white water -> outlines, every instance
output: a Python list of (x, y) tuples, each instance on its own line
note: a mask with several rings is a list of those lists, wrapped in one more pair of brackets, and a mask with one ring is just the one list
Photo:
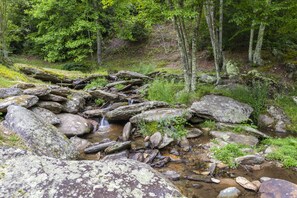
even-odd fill
[(110, 126), (109, 122), (105, 119), (105, 117), (104, 115), (100, 121), (100, 124), (99, 129), (105, 129), (110, 127)]
[(134, 101), (133, 99), (128, 99), (128, 104), (131, 105), (135, 102)]

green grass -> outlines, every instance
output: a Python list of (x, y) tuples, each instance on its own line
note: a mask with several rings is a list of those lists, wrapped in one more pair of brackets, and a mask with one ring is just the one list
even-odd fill
[(201, 124), (200, 123), (200, 127), (205, 128), (210, 128), (208, 129), (213, 130), (217, 128), (216, 126), (216, 122), (211, 120), (207, 120)]
[(88, 84), (85, 88), (85, 90), (95, 88), (101, 88), (108, 84), (108, 80), (107, 82), (106, 78), (97, 78), (93, 80), (92, 79), (91, 83)]
[(27, 149), (27, 148), (21, 138), (17, 135), (16, 134), (8, 135), (4, 134), (0, 129), (0, 146), (2, 146), (17, 147), (23, 149)]
[(95, 104), (99, 106), (103, 105), (105, 101), (102, 99), (99, 98), (95, 100)]
[(126, 86), (122, 84), (118, 84), (114, 86), (116, 90), (117, 89), (118, 91), (124, 88)]
[(273, 152), (267, 155), (267, 158), (280, 161), (285, 167), (297, 167), (297, 138), (291, 137), (286, 137), (288, 138), (267, 139), (262, 142), (264, 144), (273, 146), (275, 149)]
[[(283, 109), (286, 114), (290, 119), (292, 124), (288, 126), (287, 127), (288, 130), (293, 132), (297, 132), (297, 104), (295, 103), (290, 95), (284, 96), (286, 95), (281, 95), (277, 97), (274, 102), (276, 103), (276, 105)], [(297, 96), (297, 94), (291, 94)]]
[(216, 159), (217, 159), (228, 165), (231, 168), (235, 168), (239, 165), (235, 162), (235, 158), (242, 156), (246, 155), (245, 154), (241, 149), (246, 147), (245, 146), (237, 144), (229, 144), (223, 147), (215, 147), (211, 149)]

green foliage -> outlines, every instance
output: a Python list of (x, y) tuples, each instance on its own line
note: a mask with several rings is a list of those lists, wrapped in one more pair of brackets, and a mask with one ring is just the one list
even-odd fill
[(155, 71), (156, 67), (155, 64), (149, 63), (151, 64), (148, 64), (142, 63), (138, 65), (133, 67), (132, 69), (133, 71), (147, 75), (148, 74)]
[(274, 101), (277, 105), (283, 109), (286, 114), (290, 119), (291, 121), (291, 125), (287, 126), (288, 130), (295, 132), (297, 132), (297, 106), (295, 102), (293, 101), (292, 96), (288, 95), (278, 95), (280, 96), (276, 97), (275, 101)]
[(74, 71), (78, 71), (87, 72), (91, 70), (90, 66), (88, 65), (82, 64), (84, 63), (78, 63), (72, 62), (70, 63), (65, 63), (62, 67), (63, 70)]
[(267, 155), (268, 158), (273, 160), (277, 160), (281, 162), (282, 162), (285, 167), (297, 167), (297, 138), (289, 137), (286, 138), (268, 139), (267, 139), (262, 142), (264, 144), (271, 145), (275, 150), (271, 153)]
[(105, 101), (102, 99), (99, 98), (95, 100), (95, 104), (97, 104), (99, 106), (103, 105)]
[(122, 84), (118, 84), (116, 85), (115, 86), (115, 87), (118, 91), (124, 88), (126, 86)]
[(90, 83), (85, 87), (86, 91), (88, 89), (98, 88), (101, 88), (108, 84), (108, 80), (107, 82), (106, 78), (97, 78), (93, 80), (92, 79), (91, 83)]
[(26, 149), (26, 146), (25, 145), (19, 136), (15, 134), (10, 135), (4, 134), (0, 129), (0, 146), (4, 146), (17, 147), (22, 149)]
[(212, 120), (207, 120), (201, 124), (199, 125), (203, 128), (210, 128), (208, 129), (212, 130), (216, 129), (216, 122)]
[(237, 144), (228, 144), (228, 145), (218, 148), (220, 147), (215, 147), (211, 150), (214, 154), (215, 158), (223, 162), (229, 166), (231, 168), (235, 168), (239, 165), (233, 160), (236, 158), (242, 156), (246, 155), (245, 154), (241, 149), (245, 147), (244, 146)]
[(176, 118), (170, 117), (161, 120), (157, 122), (147, 122), (142, 121), (138, 124), (138, 128), (140, 133), (145, 136), (149, 136), (155, 133), (155, 132), (159, 132), (163, 134), (163, 135), (166, 134), (174, 139), (181, 139), (181, 138), (186, 136), (188, 132), (184, 126), (188, 124), (186, 119), (182, 116), (180, 117), (174, 117)]
[(148, 90), (148, 99), (151, 100), (155, 100), (167, 102), (171, 104), (174, 104), (178, 102), (176, 99), (176, 93), (181, 90), (183, 89), (183, 84), (179, 82), (175, 82), (174, 80), (168, 81), (170, 80), (160, 79), (155, 79), (150, 86)]

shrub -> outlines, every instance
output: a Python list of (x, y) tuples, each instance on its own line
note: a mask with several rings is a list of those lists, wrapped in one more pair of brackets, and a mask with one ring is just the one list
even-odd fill
[(99, 88), (103, 87), (108, 84), (108, 81), (104, 78), (97, 78), (93, 80), (92, 79), (91, 83), (90, 83), (84, 88), (86, 89)]
[(90, 69), (90, 66), (80, 63), (70, 62), (72, 63), (65, 63), (62, 67), (63, 70), (72, 71), (78, 71), (85, 72), (90, 71), (91, 67)]
[(170, 80), (160, 79), (155, 79), (150, 86), (148, 90), (148, 99), (151, 100), (155, 100), (167, 102), (171, 104), (173, 104), (177, 103), (176, 96), (176, 94), (177, 92), (182, 90), (184, 86), (183, 87), (183, 83), (179, 82), (174, 82), (174, 80), (168, 81)]
[(115, 88), (118, 90), (120, 90), (124, 88), (126, 86), (122, 84), (118, 84), (114, 86), (116, 87)]
[(145, 75), (155, 71), (156, 67), (154, 64), (146, 64), (142, 63), (138, 65), (133, 67), (132, 70), (139, 73), (145, 74)]
[(219, 148), (219, 147), (212, 148), (211, 150), (214, 154), (215, 158), (223, 162), (229, 166), (231, 168), (235, 168), (239, 165), (233, 160), (236, 158), (242, 156), (246, 155), (245, 154), (241, 149), (245, 147), (243, 145), (235, 144), (229, 144), (227, 145)]
[(270, 145), (274, 147), (275, 149), (273, 152), (268, 154), (267, 157), (268, 158), (273, 160), (277, 160), (281, 162), (282, 162), (285, 167), (297, 167), (297, 138), (289, 137), (286, 138), (268, 139), (267, 139), (262, 142), (264, 144)]
[(98, 106), (99, 106), (103, 105), (105, 101), (104, 100), (99, 98), (100, 99), (96, 99), (95, 102)]

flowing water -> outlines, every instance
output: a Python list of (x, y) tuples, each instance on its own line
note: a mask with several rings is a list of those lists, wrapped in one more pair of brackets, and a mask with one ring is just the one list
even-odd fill
[(109, 122), (108, 122), (105, 117), (104, 115), (100, 121), (100, 123), (99, 130), (103, 130), (101, 131), (107, 130), (110, 126)]

